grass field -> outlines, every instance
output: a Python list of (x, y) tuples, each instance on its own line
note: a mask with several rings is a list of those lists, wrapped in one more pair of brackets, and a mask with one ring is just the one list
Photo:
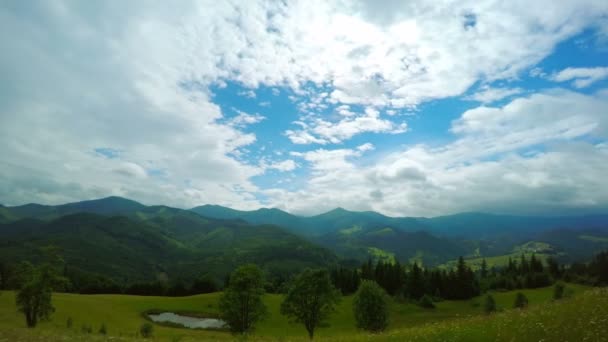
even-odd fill
[[(572, 320), (566, 336), (581, 336), (583, 327), (591, 334), (603, 332), (605, 337), (608, 317), (608, 293), (606, 289), (587, 291), (586, 286), (568, 285), (574, 292), (574, 297), (559, 303), (551, 303), (552, 288), (547, 288), (523, 291), (529, 299), (531, 307), (525, 311), (511, 310), (515, 292), (494, 293), (498, 306), (506, 310), (489, 318), (482, 314), (482, 297), (466, 301), (445, 301), (438, 303), (436, 309), (423, 309), (411, 304), (391, 303), (391, 323), (387, 332), (373, 337), (385, 340), (476, 341), (503, 340), (510, 340), (507, 336), (530, 336), (522, 340), (540, 341), (546, 333), (541, 328), (562, 328), (567, 317)], [(57, 310), (51, 321), (42, 323), (36, 329), (27, 329), (22, 315), (15, 311), (14, 292), (3, 292), (0, 296), (0, 341), (56, 341), (79, 340), (131, 340), (135, 338), (139, 327), (145, 320), (140, 313), (150, 309), (160, 309), (170, 311), (190, 311), (216, 313), (219, 293), (185, 297), (149, 297), (118, 295), (94, 295), (54, 294), (53, 301)], [(305, 329), (300, 325), (289, 324), (285, 318), (279, 314), (280, 295), (266, 295), (265, 300), (271, 314), (258, 328), (250, 340), (293, 340), (306, 339)], [(353, 297), (344, 297), (328, 328), (319, 328), (317, 336), (322, 339), (340, 340), (367, 339), (371, 337), (356, 331), (351, 306)], [(154, 340), (182, 341), (235, 339), (229, 333), (214, 331), (199, 331), (154, 325)], [(96, 334), (102, 322), (107, 326), (108, 337)], [(84, 336), (81, 331), (81, 325), (92, 326), (93, 334)], [(529, 335), (516, 335), (508, 329), (529, 329)], [(68, 317), (73, 318), (73, 327), (69, 330), (65, 324)], [(537, 320), (540, 325), (530, 325)]]

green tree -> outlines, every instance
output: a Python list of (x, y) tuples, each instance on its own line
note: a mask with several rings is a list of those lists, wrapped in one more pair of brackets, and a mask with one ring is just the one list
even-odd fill
[(484, 307), (484, 311), (487, 315), (496, 311), (496, 304), (494, 299), (492, 295), (490, 294), (488, 294), (485, 299)]
[(230, 277), (228, 285), (220, 298), (219, 307), (222, 319), (227, 322), (232, 333), (244, 333), (252, 331), (256, 323), (265, 317), (267, 310), (262, 300), (264, 292), (264, 279), (262, 271), (258, 266), (251, 264), (238, 267)]
[(562, 282), (558, 282), (554, 285), (553, 292), (553, 299), (556, 300), (562, 299), (564, 295), (565, 286)]
[(480, 268), (480, 272), (481, 278), (486, 278), (488, 274), (488, 268), (487, 263), (485, 259), (486, 258), (482, 259), (481, 267)]
[(522, 309), (528, 306), (528, 300), (527, 298), (523, 293), (519, 292), (516, 295), (514, 303), (514, 308), (518, 308)]
[(384, 290), (376, 282), (368, 280), (363, 280), (353, 300), (353, 308), (357, 326), (358, 328), (374, 332), (379, 332), (385, 330), (388, 324), (389, 315), (388, 306), (388, 296)]
[(45, 262), (36, 266), (28, 262), (21, 263), (20, 275), (21, 286), (16, 295), (16, 303), (18, 310), (25, 315), (27, 327), (34, 328), (40, 320), (48, 320), (55, 309), (52, 304), (52, 294), (53, 290), (61, 289), (67, 284), (67, 280), (63, 277), (59, 275), (63, 262), (59, 256), (56, 249), (47, 246), (43, 251), (45, 255)]
[(287, 316), (293, 321), (304, 325), (311, 340), (314, 335), (314, 330), (325, 323), (330, 314), (335, 310), (335, 306), (340, 302), (340, 292), (332, 285), (328, 271), (323, 269), (312, 270), (307, 268), (294, 279), (281, 305), (281, 313)]

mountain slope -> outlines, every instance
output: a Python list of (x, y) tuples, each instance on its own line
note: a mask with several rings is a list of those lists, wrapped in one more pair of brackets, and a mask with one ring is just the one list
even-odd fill
[(153, 280), (164, 273), (172, 279), (192, 279), (206, 272), (220, 280), (238, 265), (254, 261), (272, 274), (282, 274), (296, 272), (305, 267), (317, 267), (329, 265), (336, 262), (336, 257), (329, 251), (278, 227), (269, 225), (256, 226), (239, 221), (205, 219), (193, 213), (179, 209), (163, 207), (149, 207), (142, 211), (149, 215), (144, 220), (122, 216), (104, 216), (88, 213), (72, 214), (48, 221), (25, 219), (0, 225), (0, 259), (13, 263), (36, 258), (36, 249), (48, 245), (60, 247), (69, 267), (106, 276), (122, 283), (144, 280)]

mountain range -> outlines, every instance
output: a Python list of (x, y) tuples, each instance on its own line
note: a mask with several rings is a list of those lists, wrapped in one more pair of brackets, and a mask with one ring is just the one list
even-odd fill
[(576, 260), (608, 247), (608, 215), (555, 217), (533, 217), (470, 213), (430, 218), (410, 217), (389, 217), (376, 212), (355, 212), (340, 208), (315, 216), (297, 216), (278, 209), (264, 209), (241, 211), (215, 205), (204, 205), (187, 210), (163, 206), (148, 206), (122, 197), (109, 197), (100, 199), (57, 205), (28, 204), (19, 206), (0, 206), (0, 260), (16, 261), (35, 258), (34, 249), (51, 244), (60, 247), (68, 264), (82, 271), (94, 271), (122, 282), (152, 279), (161, 275), (190, 279), (205, 273), (219, 279), (237, 265), (249, 262), (259, 263), (271, 274), (284, 276), (301, 268), (359, 263), (369, 258), (409, 262), (416, 261), (426, 265), (439, 265), (462, 256), (479, 257), (507, 254), (522, 250), (521, 246), (534, 246), (550, 244), (555, 256), (564, 259)]

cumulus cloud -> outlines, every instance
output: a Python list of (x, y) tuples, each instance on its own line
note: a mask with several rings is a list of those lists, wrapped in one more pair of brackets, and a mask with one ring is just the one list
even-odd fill
[(371, 165), (357, 165), (348, 159), (361, 155), (353, 150), (320, 150), (298, 155), (310, 162), (313, 172), (306, 188), (298, 191), (275, 189), (269, 192), (274, 200), (273, 204), (295, 212), (310, 214), (340, 206), (356, 210), (375, 210), (396, 216), (409, 215), (433, 215), (472, 210), (526, 214), (549, 213), (559, 211), (597, 212), (608, 209), (608, 192), (603, 184), (603, 174), (608, 173), (608, 146), (584, 137), (607, 138), (607, 126), (608, 98), (583, 94), (557, 89), (514, 100), (502, 107), (480, 107), (466, 111), (452, 125), (452, 130), (458, 137), (454, 142), (438, 147), (414, 145), (380, 158)]
[(228, 121), (228, 124), (234, 126), (241, 127), (253, 124), (258, 123), (266, 119), (265, 117), (257, 113), (253, 114), (249, 114), (245, 112), (238, 110), (235, 111), (239, 114)]
[(289, 159), (286, 160), (278, 162), (276, 162), (266, 166), (267, 169), (274, 169), (282, 172), (286, 172), (295, 170), (298, 166), (293, 160)]
[[(0, 31), (20, 33), (3, 35), (0, 59), (0, 154), (0, 201), (7, 204), (33, 202), (56, 203), (115, 194), (147, 202), (182, 206), (215, 203), (246, 209), (260, 206), (256, 194), (264, 190), (277, 205), (302, 211), (336, 204), (358, 209), (373, 208), (389, 213), (424, 213), (449, 211), (471, 203), (455, 195), (460, 185), (462, 196), (471, 195), (489, 179), (508, 162), (532, 174), (514, 174), (505, 185), (518, 179), (537, 179), (539, 186), (556, 183), (557, 174), (542, 169), (542, 162), (551, 166), (581, 153), (590, 166), (605, 155), (605, 147), (584, 145), (575, 148), (541, 153), (532, 157), (500, 157), (498, 161), (478, 159), (543, 142), (588, 134), (605, 134), (606, 124), (593, 114), (606, 103), (602, 99), (571, 93), (557, 95), (549, 93), (516, 100), (503, 108), (481, 107), (465, 114), (452, 127), (458, 140), (444, 147), (414, 146), (381, 159), (377, 167), (359, 165), (357, 161), (370, 147), (335, 149), (328, 145), (344, 142), (365, 132), (402, 133), (408, 125), (380, 115), (379, 110), (411, 109), (427, 101), (461, 95), (475, 84), (513, 78), (547, 56), (559, 42), (605, 20), (608, 5), (606, 1), (520, 2), (468, 1), (440, 2), (312, 1), (269, 2), (265, 1), (182, 1), (170, 3), (135, 1), (75, 2), (68, 1), (18, 2), (0, 4)], [(211, 86), (224, 87), (230, 82), (252, 91), (263, 85), (302, 100), (304, 113), (298, 120), (304, 124), (283, 133), (295, 144), (324, 144), (326, 148), (292, 155), (311, 166), (311, 176), (305, 190), (259, 189), (250, 179), (264, 172), (264, 168), (237, 157), (261, 137), (243, 131), (243, 125), (261, 121), (260, 115), (246, 114), (232, 124), (214, 101)], [(604, 204), (599, 185), (590, 177), (568, 187), (570, 198)], [(598, 76), (578, 74), (572, 80), (583, 86)], [(546, 105), (560, 113), (556, 118), (537, 107)], [(488, 204), (500, 188), (478, 198)], [(336, 118), (325, 114), (330, 108), (340, 108)], [(560, 102), (560, 96), (569, 96), (573, 104)], [(565, 163), (565, 167), (582, 167), (583, 163)], [(523, 113), (544, 120), (532, 122)], [(512, 201), (523, 199), (514, 191)], [(295, 166), (287, 162), (280, 169)], [(604, 170), (599, 164), (592, 172)]]
[(399, 134), (407, 131), (407, 125), (405, 122), (397, 123), (387, 119), (382, 119), (378, 110), (370, 107), (366, 108), (364, 113), (356, 114), (342, 107), (338, 110), (342, 112), (347, 112), (347, 115), (342, 114), (344, 117), (336, 122), (329, 121), (322, 118), (314, 117), (308, 120), (308, 123), (296, 122), (303, 128), (300, 130), (287, 130), (285, 133), (294, 144), (306, 144), (315, 143), (319, 144), (336, 143), (340, 143), (351, 138), (356, 135), (367, 132), (376, 133), (380, 133)]
[(498, 88), (484, 87), (484, 88), (473, 94), (467, 97), (467, 99), (476, 101), (484, 103), (491, 103), (514, 95), (521, 94), (524, 90), (521, 88)]
[(572, 81), (572, 85), (577, 88), (583, 88), (587, 87), (600, 80), (608, 78), (608, 67), (580, 68), (573, 68), (569, 67), (551, 76), (552, 81), (561, 82)]

